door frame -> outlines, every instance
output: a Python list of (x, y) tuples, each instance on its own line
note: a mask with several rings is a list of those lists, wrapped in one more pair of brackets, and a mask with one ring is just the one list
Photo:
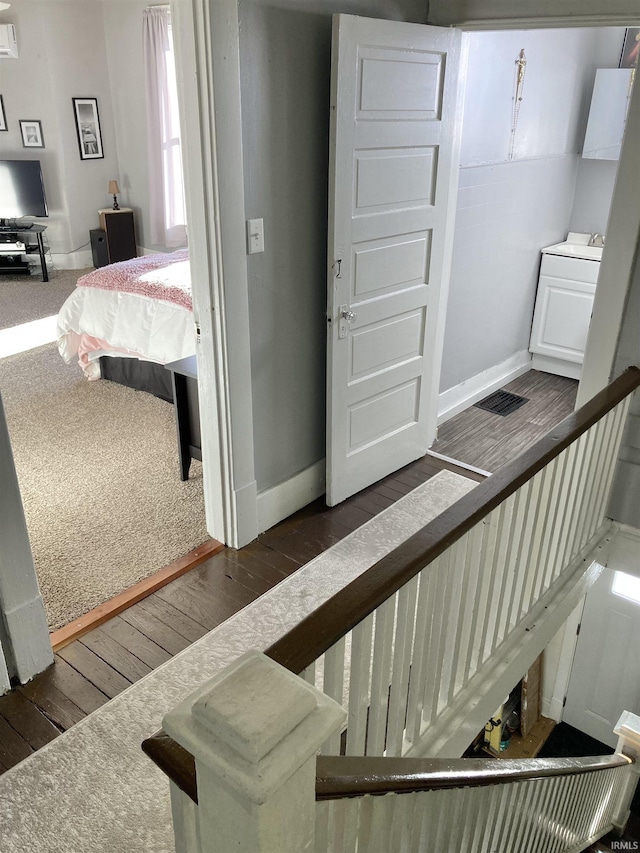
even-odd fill
[(257, 496), (254, 463), (248, 292), (244, 222), (244, 186), (240, 92), (238, 0), (171, 0), (179, 100), (196, 335), (206, 521), (209, 535), (233, 547), (241, 547), (257, 537)]

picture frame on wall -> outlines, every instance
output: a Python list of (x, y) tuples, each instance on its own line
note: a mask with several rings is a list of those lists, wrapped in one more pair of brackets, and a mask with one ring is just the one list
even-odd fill
[(640, 28), (627, 28), (626, 30), (622, 53), (619, 65), (620, 68), (638, 68), (638, 58), (640, 51)]
[(19, 120), (19, 123), (23, 147), (28, 148), (44, 148), (44, 141), (41, 124), (40, 120)]
[(8, 131), (6, 116), (3, 99), (0, 93), (0, 131)]
[(73, 97), (72, 99), (77, 132), (80, 155), (81, 160), (99, 159), (104, 157), (98, 109), (97, 98), (83, 97)]

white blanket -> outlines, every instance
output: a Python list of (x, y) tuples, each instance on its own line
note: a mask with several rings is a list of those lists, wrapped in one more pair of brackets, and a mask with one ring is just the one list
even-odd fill
[(77, 358), (88, 379), (100, 378), (98, 359), (105, 355), (139, 358), (163, 364), (195, 354), (195, 335), (192, 311), (176, 303), (151, 298), (140, 294), (80, 286), (67, 299), (58, 315), (57, 328), (57, 341), (61, 357), (68, 363)]

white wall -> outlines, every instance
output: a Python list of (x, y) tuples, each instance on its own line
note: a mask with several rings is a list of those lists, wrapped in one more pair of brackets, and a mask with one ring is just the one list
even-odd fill
[[(543, 30), (472, 33), (465, 100), (460, 179), (452, 271), (440, 388), (443, 392), (474, 376), (528, 350), (541, 248), (565, 238), (571, 213), (579, 159), (595, 67), (598, 30), (588, 29)], [(516, 61), (521, 47), (526, 51), (527, 67), (511, 160), (510, 153)]]
[[(0, 157), (5, 158), (38, 158), (42, 163), (49, 210), (47, 235), (58, 266), (73, 266), (77, 258), (88, 262), (89, 229), (98, 227), (97, 209), (112, 205), (107, 189), (109, 179), (117, 179), (121, 188), (120, 205), (134, 208), (138, 247), (163, 250), (164, 246), (153, 246), (149, 239), (146, 119), (142, 47), (142, 14), (149, 0), (13, 0), (10, 9), (0, 13), (0, 22), (16, 25), (20, 54), (18, 60), (0, 60), (0, 92), (3, 96), (10, 131), (0, 134)], [(71, 99), (75, 96), (97, 97), (103, 141), (104, 159), (80, 161)], [(45, 149), (23, 149), (17, 120), (26, 118), (42, 121)], [(67, 254), (84, 245), (83, 255)]]
[[(88, 228), (98, 227), (97, 209), (108, 202), (107, 183), (117, 172), (118, 166), (102, 19), (101, 3), (96, 0), (58, 0), (54, 3), (43, 0), (15, 0), (9, 9), (0, 14), (0, 22), (12, 23), (16, 26), (20, 58), (13, 60), (0, 60), (0, 90), (3, 95), (9, 130), (1, 135), (1, 157), (8, 159), (41, 159), (49, 210), (47, 238), (54, 253), (70, 253), (88, 242)], [(82, 161), (79, 154), (72, 100), (74, 96), (97, 97), (105, 158)], [(41, 120), (45, 149), (26, 149), (22, 147), (18, 122), (21, 118)]]

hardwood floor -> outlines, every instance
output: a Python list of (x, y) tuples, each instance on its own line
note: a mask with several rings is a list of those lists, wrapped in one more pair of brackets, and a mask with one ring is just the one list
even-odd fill
[[(255, 542), (240, 550), (226, 549), (61, 649), (55, 656), (55, 664), (29, 683), (0, 698), (0, 773), (22, 760), (196, 640), (401, 497), (445, 468), (482, 480), (482, 476), (466, 471), (427, 455), (332, 509), (319, 499), (260, 536)], [(516, 413), (505, 418), (476, 410), (462, 413), (441, 428), (442, 435), (433, 449), (480, 467), (487, 467), (493, 458), (504, 461), (563, 417), (573, 408), (571, 382), (542, 374), (526, 375), (515, 390), (532, 400)], [(526, 436), (517, 436), (512, 420), (519, 412)], [(563, 387), (572, 401), (561, 402)]]
[(472, 406), (439, 427), (437, 440), (431, 450), (491, 472), (514, 458), (572, 412), (574, 408), (578, 384), (575, 380), (531, 370), (512, 382), (504, 386), (505, 390), (529, 399), (527, 403), (505, 418)]

